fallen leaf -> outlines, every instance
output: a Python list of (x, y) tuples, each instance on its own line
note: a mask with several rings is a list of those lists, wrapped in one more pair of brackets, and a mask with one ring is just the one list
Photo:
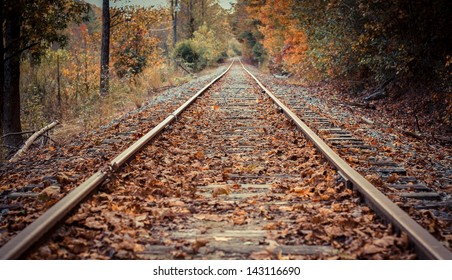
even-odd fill
[(210, 242), (207, 240), (198, 240), (198, 239), (194, 241), (191, 246), (194, 252), (197, 253), (199, 252), (199, 249), (207, 245)]
[(396, 182), (399, 178), (399, 176), (395, 173), (394, 173), (390, 175), (387, 180), (388, 183), (392, 183)]
[(247, 217), (245, 216), (236, 216), (232, 217), (233, 224), (236, 225), (243, 225), (247, 223)]
[(177, 200), (171, 200), (168, 202), (168, 206), (171, 207), (182, 207), (186, 205), (183, 201)]
[(145, 250), (145, 246), (141, 244), (134, 244), (133, 249), (134, 252), (136, 253), (143, 252)]
[(62, 184), (66, 184), (71, 183), (76, 181), (76, 179), (65, 173), (58, 173), (56, 176), (58, 183)]
[(85, 221), (85, 223), (84, 223), (86, 227), (94, 229), (100, 229), (107, 230), (107, 226), (106, 224), (95, 219), (95, 217), (88, 217)]
[(50, 199), (54, 198), (58, 198), (61, 188), (57, 186), (49, 186), (42, 190), (37, 197), (41, 200), (44, 201), (50, 200)]
[(397, 239), (396, 237), (387, 235), (389, 236), (384, 236), (383, 238), (373, 241), (373, 244), (380, 247), (385, 248), (389, 248), (387, 247), (393, 246)]
[(341, 236), (345, 235), (345, 233), (343, 229), (337, 226), (333, 225), (334, 226), (325, 226), (325, 230), (326, 234), (330, 237), (334, 237)]
[(147, 218), (147, 215), (145, 214), (143, 215), (142, 215), (135, 217), (135, 226), (138, 227), (143, 227), (144, 225), (143, 221)]
[(310, 194), (310, 188), (304, 187), (297, 187), (292, 191), (298, 195), (303, 196), (309, 196)]
[(275, 222), (273, 223), (269, 223), (263, 226), (263, 229), (268, 230), (276, 230), (278, 227), (279, 223)]
[(383, 182), (380, 177), (376, 174), (372, 174), (370, 175), (366, 175), (365, 178), (366, 179), (375, 186), (378, 187), (382, 187), (384, 183)]
[(195, 153), (194, 157), (199, 160), (204, 160), (205, 158), (205, 156), (203, 152), (201, 151), (199, 151)]
[(72, 224), (72, 223), (80, 221), (86, 219), (88, 217), (88, 213), (86, 212), (82, 212), (84, 213), (78, 213), (68, 218), (66, 221), (67, 224)]
[(318, 210), (320, 214), (320, 215), (325, 216), (327, 216), (333, 212), (331, 209), (323, 207), (319, 208)]
[(269, 252), (266, 250), (261, 250), (263, 251), (254, 252), (250, 254), (249, 258), (255, 260), (271, 260), (273, 254)]
[(214, 189), (212, 193), (212, 197), (216, 198), (217, 197), (220, 195), (229, 195), (231, 191), (229, 187), (227, 186), (223, 186), (225, 187), (218, 187)]
[(280, 206), (279, 209), (280, 211), (285, 212), (292, 212), (294, 211), (294, 207), (292, 206)]
[(374, 245), (375, 244), (366, 244), (364, 247), (362, 252), (365, 254), (374, 254), (383, 252), (387, 249)]
[(200, 220), (214, 221), (219, 222), (224, 220), (224, 217), (218, 215), (212, 214), (197, 214), (193, 215), (194, 218)]
[(176, 251), (172, 251), (171, 254), (172, 255), (174, 259), (184, 259), (188, 256), (187, 255), (184, 251), (180, 250), (174, 250)]

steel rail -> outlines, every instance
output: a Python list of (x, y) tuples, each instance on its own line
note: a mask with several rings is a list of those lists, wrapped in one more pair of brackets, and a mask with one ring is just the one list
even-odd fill
[(420, 257), (428, 259), (443, 259), (452, 260), (452, 254), (442, 243), (435, 238), (415, 221), (404, 211), (400, 208), (382, 193), (366, 179), (356, 171), (337, 154), (318, 136), (292, 111), (286, 106), (269, 90), (249, 71), (245, 67), (241, 61), (240, 62), (243, 68), (257, 83), (285, 114), (302, 132), (330, 162), (346, 177), (345, 179), (350, 181), (355, 189), (359, 191), (365, 199), (368, 205), (384, 219), (395, 226), (399, 230), (406, 233)]
[(108, 169), (118, 169), (131, 159), (139, 151), (148, 143), (158, 135), (163, 129), (176, 120), (179, 115), (191, 105), (194, 101), (217, 81), (227, 73), (234, 63), (235, 58), (227, 69), (200, 90), (172, 113), (163, 121), (121, 153), (109, 163), (106, 170), (99, 170), (73, 190), (49, 209), (33, 222), (20, 232), (8, 242), (0, 248), (0, 260), (20, 258), (29, 248), (35, 244), (73, 209), (100, 185), (107, 179), (109, 174)]

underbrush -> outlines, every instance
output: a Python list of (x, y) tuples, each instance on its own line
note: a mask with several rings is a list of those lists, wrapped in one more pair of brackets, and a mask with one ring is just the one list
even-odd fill
[(53, 129), (51, 138), (58, 143), (63, 143), (74, 135), (93, 129), (105, 124), (129, 111), (139, 108), (153, 95), (168, 87), (181, 84), (189, 80), (182, 72), (173, 70), (169, 65), (163, 65), (159, 68), (147, 67), (141, 74), (131, 77), (119, 78), (113, 74), (110, 79), (110, 89), (108, 95), (100, 98), (97, 75), (80, 83), (75, 80), (61, 79), (60, 86), (60, 101), (57, 94), (58, 90), (55, 72), (49, 72), (50, 67), (46, 65), (31, 67), (26, 64), (23, 68), (24, 77), (21, 84), (22, 98), (22, 121), (23, 131), (36, 131), (55, 120), (59, 120), (62, 123)]

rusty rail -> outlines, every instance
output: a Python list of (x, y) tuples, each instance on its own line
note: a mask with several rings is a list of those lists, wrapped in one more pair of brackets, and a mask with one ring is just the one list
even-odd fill
[(269, 90), (249, 71), (245, 68), (242, 62), (240, 61), (243, 68), (256, 82), (277, 105), (282, 112), (289, 118), (316, 147), (337, 169), (353, 186), (356, 189), (361, 193), (370, 207), (388, 222), (392, 224), (399, 230), (406, 233), (420, 256), (427, 259), (452, 259), (452, 253), (426, 230), (417, 223), (404, 211), (395, 204), (348, 164), (338, 155), (318, 136), (292, 111), (286, 106)]

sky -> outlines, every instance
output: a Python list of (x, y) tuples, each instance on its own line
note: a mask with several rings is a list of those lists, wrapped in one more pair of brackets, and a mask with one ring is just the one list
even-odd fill
[[(168, 4), (168, 0), (130, 0), (130, 4), (134, 5), (147, 6), (153, 5), (156, 6), (164, 6)], [(232, 6), (228, 3), (230, 2), (235, 2), (235, 0), (219, 0), (220, 5), (228, 10)], [(102, 3), (102, 0), (85, 0), (86, 2), (97, 5), (97, 6), (101, 7)], [(114, 6), (114, 3), (110, 5)]]

